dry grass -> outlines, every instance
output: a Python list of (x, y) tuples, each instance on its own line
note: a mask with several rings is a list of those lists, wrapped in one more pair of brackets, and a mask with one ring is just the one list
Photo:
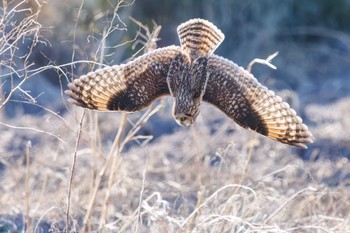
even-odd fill
[[(272, 141), (240, 128), (211, 106), (204, 104), (201, 109), (202, 113), (193, 127), (189, 128), (176, 127), (173, 133), (159, 137), (150, 142), (153, 134), (148, 134), (150, 121), (153, 117), (171, 124), (171, 98), (166, 98), (143, 112), (130, 115), (122, 113), (99, 113), (82, 110), (73, 106), (67, 106), (68, 111), (60, 115), (48, 109), (41, 116), (27, 115), (10, 118), (0, 114), (0, 232), (64, 232), (283, 232), (350, 232), (350, 182), (348, 173), (350, 164), (346, 157), (347, 144), (343, 146), (345, 152), (337, 152), (337, 157), (330, 161), (324, 156), (317, 160), (304, 161), (299, 157), (302, 151)], [(310, 129), (323, 143), (328, 141), (346, 143), (346, 137), (333, 134), (324, 135), (324, 129), (339, 129), (338, 124), (349, 125), (348, 118), (335, 119), (325, 113), (322, 106), (313, 105), (306, 108), (306, 114), (316, 125)], [(119, 1), (102, 37), (95, 55), (101, 62), (104, 55), (104, 41), (115, 29), (114, 20), (119, 22), (118, 10), (123, 1)], [(140, 37), (145, 50), (154, 48), (159, 31), (159, 26), (151, 30), (137, 23), (146, 34)], [(331, 107), (340, 114), (348, 114), (349, 99), (345, 98)], [(323, 153), (323, 145), (317, 144), (309, 150), (312, 159)], [(22, 80), (27, 83), (36, 71), (25, 65)], [(1, 100), (2, 107), (7, 104), (12, 95), (5, 95)], [(53, 67), (59, 69), (76, 64), (73, 60), (71, 64)], [(20, 85), (15, 85), (12, 90), (21, 92)], [(49, 65), (40, 70), (50, 69)], [(135, 38), (134, 43), (141, 43)]]
[[(349, 162), (344, 158), (334, 161), (322, 160), (305, 162), (296, 155), (294, 150), (261, 137), (251, 141), (252, 133), (236, 128), (220, 114), (213, 116), (214, 119), (201, 119), (193, 129), (179, 129), (171, 135), (164, 136), (145, 146), (134, 146), (124, 152), (114, 148), (112, 141), (102, 138), (102, 142), (96, 142), (95, 131), (91, 131), (92, 114), (88, 114), (83, 125), (81, 142), (78, 148), (71, 193), (70, 229), (78, 231), (86, 227), (86, 231), (96, 231), (145, 232), (228, 232), (349, 232), (349, 207), (350, 199), (349, 180), (344, 179), (334, 187), (324, 181), (342, 170), (349, 171)], [(60, 119), (45, 116), (46, 122), (34, 117), (26, 117), (25, 122), (35, 127), (41, 128), (60, 136), (66, 143), (61, 142), (54, 137), (48, 137), (39, 133), (29, 133), (13, 130), (4, 130), (6, 140), (1, 142), (1, 149), (16, 144), (25, 148), (27, 139), (32, 140), (29, 183), (30, 187), (30, 206), (31, 230), (39, 224), (38, 230), (48, 227), (63, 231), (67, 207), (66, 204), (69, 175), (76, 136), (76, 131), (67, 128)], [(27, 208), (24, 187), (27, 171), (25, 160), (20, 150), (6, 151), (1, 159), (4, 166), (1, 182), (1, 222), (10, 221), (20, 228), (24, 226), (24, 220), (14, 220), (15, 216), (24, 216)], [(119, 125), (110, 122), (125, 122), (121, 114), (105, 114), (99, 114), (99, 135), (107, 135), (118, 131)], [(224, 121), (224, 125), (210, 133), (211, 129), (208, 125), (214, 124), (216, 120)], [(253, 155), (246, 174), (245, 168), (251, 146), (253, 149)], [(202, 110), (204, 116), (213, 110), (211, 106), (206, 106)], [(67, 114), (65, 117), (73, 128), (76, 122)], [(120, 140), (125, 140), (126, 131)], [(133, 121), (139, 117), (132, 115)], [(112, 153), (112, 158), (107, 157)]]

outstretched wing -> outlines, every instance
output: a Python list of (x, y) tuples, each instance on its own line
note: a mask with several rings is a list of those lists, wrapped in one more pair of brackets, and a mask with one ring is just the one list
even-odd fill
[(251, 129), (270, 138), (284, 143), (303, 148), (307, 148), (305, 144), (312, 143), (312, 135), (309, 131), (306, 125), (302, 124), (302, 120), (290, 106), (279, 97), (262, 85), (248, 72), (227, 59), (215, 55), (211, 55), (208, 61), (208, 80), (206, 89), (203, 100), (214, 105), (223, 111), (226, 115), (232, 119), (242, 127)]
[(91, 72), (76, 79), (68, 85), (69, 89), (65, 93), (69, 96), (72, 103), (85, 108), (100, 110), (110, 110), (134, 112), (149, 106), (155, 100), (161, 96), (170, 94), (166, 79), (171, 62), (174, 57), (181, 52), (181, 48), (177, 46), (170, 46), (163, 48), (157, 49), (125, 64), (108, 67)]

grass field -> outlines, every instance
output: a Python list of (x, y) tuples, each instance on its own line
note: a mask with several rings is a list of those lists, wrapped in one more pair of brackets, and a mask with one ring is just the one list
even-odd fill
[[(187, 232), (350, 232), (349, 205), (350, 200), (349, 179), (349, 162), (344, 156), (331, 160), (322, 158), (316, 159), (319, 153), (318, 146), (311, 146), (311, 160), (303, 161), (298, 154), (305, 152), (275, 142), (239, 128), (219, 113), (211, 115), (214, 107), (207, 105), (202, 108), (202, 116), (192, 128), (175, 128), (172, 134), (161, 136), (144, 145), (126, 146), (134, 141), (144, 142), (142, 134), (131, 135), (134, 131), (131, 125), (143, 117), (138, 114), (127, 116), (127, 121), (121, 113), (85, 113), (78, 149), (75, 148), (79, 126), (73, 116), (81, 118), (82, 112), (79, 108), (61, 117), (49, 114), (38, 117), (25, 116), (20, 119), (5, 119), (21, 128), (21, 122), (51, 134), (21, 129), (12, 129), (2, 126), (1, 155), (1, 198), (0, 223), (3, 230), (22, 231), (28, 220), (31, 231), (35, 229), (46, 232), (50, 228), (56, 231), (64, 231), (67, 211), (68, 186), (73, 162), (75, 160), (70, 199), (70, 230), (80, 230), (134, 232)], [(114, 141), (106, 139), (104, 135), (116, 134), (125, 120), (124, 130)], [(168, 106), (155, 114), (170, 119), (169, 111), (165, 111)], [(146, 132), (147, 122), (139, 124)], [(312, 129), (317, 139), (318, 128)]]

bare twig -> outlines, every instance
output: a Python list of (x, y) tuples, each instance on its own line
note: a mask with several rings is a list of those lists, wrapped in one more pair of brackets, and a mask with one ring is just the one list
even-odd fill
[(114, 176), (115, 171), (120, 158), (119, 158), (121, 139), (122, 134), (125, 128), (127, 120), (127, 113), (123, 112), (121, 122), (113, 144), (108, 156), (108, 160), (110, 160), (113, 156), (113, 160), (111, 166), (111, 170), (109, 174), (108, 182), (108, 186), (105, 195), (105, 197), (103, 205), (103, 209), (100, 222), (100, 229), (103, 229), (107, 221), (108, 215), (108, 205), (112, 186), (113, 182)]
[[(76, 47), (76, 31), (78, 24), (80, 16), (85, 0), (82, 0), (77, 14), (75, 23), (73, 33), (73, 43), (72, 50), (73, 50), (71, 59), (72, 63), (75, 59)], [(74, 66), (73, 63), (71, 67), (72, 77), (74, 77), (74, 73), (73, 75), (74, 70)]]
[[(104, 176), (109, 165), (110, 165), (113, 158), (114, 153), (118, 151), (118, 144), (123, 131), (124, 130), (127, 117), (127, 113), (123, 113), (121, 123), (113, 144), (107, 157), (106, 161), (100, 171), (97, 175), (96, 180), (94, 184), (94, 187), (93, 192), (89, 200), (87, 211), (84, 218), (83, 225), (83, 226), (80, 232), (85, 232), (86, 225), (91, 215), (96, 198), (98, 190), (99, 190), (102, 177), (104, 177)], [(107, 202), (109, 197), (107, 198)]]
[(57, 113), (50, 109), (44, 106), (37, 103), (33, 103), (26, 101), (15, 100), (11, 100), (11, 102), (14, 102), (24, 104), (29, 104), (33, 106), (35, 106), (44, 110), (49, 113), (53, 115), (63, 122), (66, 127), (71, 129), (72, 131), (73, 129), (69, 123), (68, 123), (66, 119), (61, 116)]
[(142, 44), (143, 45), (141, 49), (135, 53), (134, 52), (133, 57), (137, 56), (137, 54), (143, 50), (145, 54), (146, 53), (149, 52), (157, 48), (157, 41), (159, 41), (158, 35), (159, 35), (161, 28), (161, 26), (156, 24), (157, 23), (153, 21), (153, 28), (152, 33), (150, 30), (148, 26), (143, 24), (139, 21), (133, 18), (134, 17), (129, 17), (132, 21), (142, 29), (145, 31), (145, 35), (139, 31), (137, 35), (141, 37), (141, 39), (137, 39), (133, 45), (132, 48), (134, 49), (138, 44)]
[[(118, 0), (117, 6), (114, 9), (112, 18), (109, 22), (109, 24), (105, 34), (103, 36), (101, 40), (102, 42), (105, 41), (108, 36), (116, 30), (124, 31), (128, 28), (126, 28), (126, 24), (121, 20), (118, 14), (120, 7), (122, 7), (127, 6), (122, 4), (126, 2), (123, 0)], [(95, 57), (99, 57), (96, 55), (101, 53), (101, 48), (102, 50), (110, 48), (105, 46), (101, 43), (100, 43), (96, 51), (95, 56)], [(117, 20), (123, 25), (123, 27), (119, 27), (119, 24), (114, 22)], [(117, 47), (118, 47), (123, 45), (125, 44), (118, 44)], [(125, 42), (128, 43), (132, 41), (130, 41)], [(129, 4), (132, 5), (133, 3), (133, 2)], [(112, 48), (116, 48), (116, 47), (112, 47)]]
[(67, 198), (67, 202), (66, 221), (66, 233), (70, 232), (69, 231), (69, 227), (70, 209), (70, 202), (72, 185), (74, 174), (74, 172), (76, 161), (78, 147), (80, 140), (82, 132), (82, 125), (85, 114), (86, 111), (84, 110), (83, 114), (79, 122), (79, 127), (78, 131), (77, 136), (75, 147), (73, 155), (73, 159), (70, 172), (70, 176), (69, 181)]
[(43, 133), (48, 135), (54, 137), (64, 144), (66, 144), (66, 142), (58, 136), (54, 134), (47, 131), (42, 130), (30, 127), (22, 127), (11, 125), (6, 123), (0, 122), (0, 125), (4, 125), (5, 126), (13, 129), (24, 130), (28, 130), (40, 133)]
[(25, 190), (26, 196), (25, 194), (26, 206), (26, 232), (29, 233), (30, 231), (30, 157), (31, 141), (28, 141), (26, 145), (26, 175)]
[(271, 63), (272, 59), (276, 57), (277, 56), (279, 52), (277, 50), (276, 52), (270, 55), (265, 59), (261, 59), (257, 58), (253, 59), (248, 65), (247, 69), (249, 73), (251, 73), (252, 67), (255, 63), (258, 63), (266, 65), (273, 69), (278, 69), (272, 64)]
[(139, 232), (138, 229), (139, 229), (139, 225), (142, 224), (141, 211), (143, 197), (145, 184), (146, 176), (147, 172), (148, 160), (148, 156), (145, 164), (142, 175), (142, 185), (140, 193), (138, 209), (138, 224), (137, 224), (135, 232)]
[(161, 103), (154, 108), (150, 107), (147, 110), (138, 120), (128, 132), (121, 144), (119, 150), (123, 150), (123, 149), (128, 142), (134, 139), (136, 134), (141, 128), (143, 124), (147, 122), (150, 118), (162, 108), (162, 107)]
[[(13, 59), (18, 48), (18, 43), (25, 38), (33, 36), (30, 45), (28, 46), (29, 50), (24, 57), (23, 66), (23, 76), (21, 81), (16, 85), (14, 85), (13, 77), (11, 74), (11, 89), (10, 91), (0, 105), (0, 110), (6, 105), (13, 95), (16, 90), (22, 91), (27, 97), (32, 99), (29, 94), (21, 89), (21, 85), (27, 81), (27, 73), (28, 69), (31, 65), (28, 61), (33, 49), (40, 40), (39, 32), (42, 26), (37, 21), (42, 5), (36, 0), (37, 7), (37, 11), (33, 13), (33, 9), (25, 7), (26, 1), (21, 1), (10, 9), (8, 9), (8, 3), (4, 0), (3, 3), (3, 15), (0, 20), (0, 56), (5, 57), (5, 59), (1, 61), (1, 65), (12, 68), (9, 69), (14, 73), (19, 74), (17, 70), (16, 64), (13, 63)], [(27, 13), (29, 15), (18, 21), (15, 19), (23, 13)], [(6, 77), (6, 74), (2, 74), (0, 78)], [(7, 59), (5, 55), (9, 55)]]

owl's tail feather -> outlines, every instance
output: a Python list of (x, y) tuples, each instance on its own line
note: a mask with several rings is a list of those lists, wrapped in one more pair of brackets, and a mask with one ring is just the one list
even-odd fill
[(181, 45), (183, 51), (189, 54), (192, 60), (193, 60), (201, 56), (205, 56), (213, 53), (216, 49), (222, 42), (224, 39), (224, 35), (215, 25), (210, 22), (206, 20), (200, 19), (192, 19), (178, 26), (177, 30)]

